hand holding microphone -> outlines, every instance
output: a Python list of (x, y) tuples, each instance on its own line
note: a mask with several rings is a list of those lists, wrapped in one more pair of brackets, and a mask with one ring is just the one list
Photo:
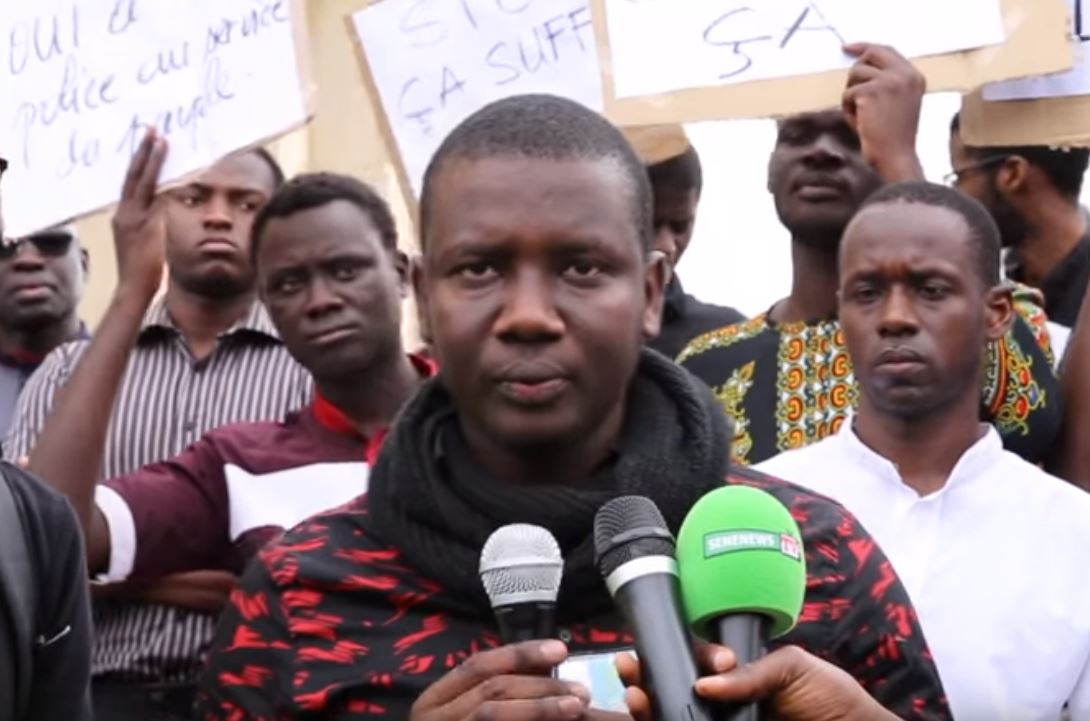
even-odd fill
[[(763, 702), (771, 721), (883, 721), (896, 718), (870, 697), (847, 673), (797, 648), (788, 646), (765, 656), (767, 640), (787, 633), (797, 622), (805, 594), (806, 571), (800, 531), (789, 511), (775, 498), (762, 490), (732, 485), (708, 493), (693, 506), (680, 528), (677, 546), (678, 570), (686, 617), (696, 634), (714, 643), (699, 643), (696, 655), (700, 671), (706, 675), (695, 683), (696, 695), (714, 703), (730, 721), (757, 720), (759, 702)], [(650, 695), (643, 689), (655, 689), (645, 676), (646, 669), (629, 654), (617, 657), (618, 670), (628, 689), (626, 699), (637, 721), (657, 721)]]
[(482, 549), (479, 568), (481, 579), (493, 608), (504, 646), (474, 655), (427, 689), (414, 704), (410, 718), (414, 721), (470, 721), (474, 719), (493, 719), (539, 721), (573, 721), (583, 718), (590, 700), (588, 691), (579, 685), (553, 678), (552, 671), (569, 656), (566, 646), (558, 640), (548, 640), (555, 635), (555, 606), (563, 572), (563, 561), (556, 539), (545, 529), (527, 524), (514, 524), (499, 528), (489, 538)]
[[(702, 698), (721, 704), (733, 705), (763, 702), (767, 721), (898, 721), (896, 716), (882, 707), (846, 672), (793, 646), (784, 647), (745, 666), (738, 666), (735, 654), (726, 647), (704, 643), (697, 650), (698, 663), (703, 671), (709, 674), (697, 682), (696, 691)], [(618, 671), (628, 689), (626, 699), (635, 721), (653, 721), (650, 699), (642, 688), (640, 665), (632, 655), (626, 654), (617, 657)]]

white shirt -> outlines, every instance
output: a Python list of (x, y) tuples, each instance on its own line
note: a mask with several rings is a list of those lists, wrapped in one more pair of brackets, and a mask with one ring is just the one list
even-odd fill
[(1006, 452), (993, 428), (961, 457), (942, 490), (922, 498), (903, 482), (895, 465), (862, 444), (847, 421), (838, 434), (812, 446), (783, 454), (757, 466), (762, 471), (806, 487), (837, 500), (858, 518), (886, 553), (908, 591), (933, 654), (956, 721), (1057, 721), (1064, 703), (1069, 702), (1072, 721), (1090, 721), (1090, 495)]

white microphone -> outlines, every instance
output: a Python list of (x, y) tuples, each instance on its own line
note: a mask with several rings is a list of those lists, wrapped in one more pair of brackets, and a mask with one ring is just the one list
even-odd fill
[(549, 531), (537, 526), (526, 524), (511, 524), (498, 529), (489, 537), (481, 552), (479, 571), (481, 579), (494, 611), (503, 643), (508, 644), (531, 640), (556, 638), (556, 603), (563, 572), (563, 561), (558, 543)]

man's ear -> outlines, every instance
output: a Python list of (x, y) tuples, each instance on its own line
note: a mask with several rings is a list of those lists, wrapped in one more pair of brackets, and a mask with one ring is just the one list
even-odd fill
[(655, 250), (650, 253), (645, 273), (644, 285), (645, 299), (645, 306), (643, 318), (643, 333), (646, 341), (652, 340), (659, 335), (662, 323), (665, 289), (671, 276), (672, 271), (669, 261), (663, 252)]
[(994, 176), (995, 187), (1003, 196), (1008, 198), (1022, 194), (1027, 190), (1031, 168), (1029, 163), (1025, 158), (1016, 155), (1008, 158), (1001, 163), (997, 169)]
[(430, 325), (430, 298), (427, 286), (423, 255), (416, 255), (410, 263), (410, 272), (413, 291), (415, 296), (419, 330), (422, 339), (426, 345), (431, 346), (433, 342), (433, 337)]
[(90, 268), (90, 257), (87, 249), (80, 247), (80, 257), (81, 265), (85, 278), (89, 276)]
[(1008, 333), (1012, 327), (1015, 319), (1015, 312), (1013, 302), (1013, 290), (1009, 283), (1003, 282), (989, 290), (986, 299), (986, 333), (988, 341), (995, 341), (1000, 339)]

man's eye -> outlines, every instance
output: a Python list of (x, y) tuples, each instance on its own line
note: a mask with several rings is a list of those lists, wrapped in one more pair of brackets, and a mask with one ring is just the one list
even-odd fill
[(272, 289), (274, 293), (285, 295), (296, 292), (303, 286), (299, 278), (289, 276), (280, 278), (275, 280), (272, 285)]
[(853, 291), (852, 296), (856, 301), (863, 302), (870, 302), (876, 300), (879, 296), (878, 290), (872, 286), (860, 286)]
[(333, 269), (333, 274), (336, 280), (343, 282), (348, 282), (354, 280), (359, 274), (360, 270), (359, 266), (348, 264), (341, 264)]
[(457, 272), (461, 276), (467, 279), (476, 280), (480, 280), (490, 278), (497, 274), (495, 267), (491, 262), (480, 261), (480, 262), (469, 263), (460, 267)]
[(565, 270), (565, 275), (580, 279), (584, 279), (596, 277), (601, 272), (601, 268), (598, 264), (591, 261), (583, 260), (571, 262)]
[(944, 298), (948, 295), (948, 289), (945, 285), (936, 283), (930, 283), (923, 285), (920, 289), (920, 295), (927, 300), (940, 300)]

